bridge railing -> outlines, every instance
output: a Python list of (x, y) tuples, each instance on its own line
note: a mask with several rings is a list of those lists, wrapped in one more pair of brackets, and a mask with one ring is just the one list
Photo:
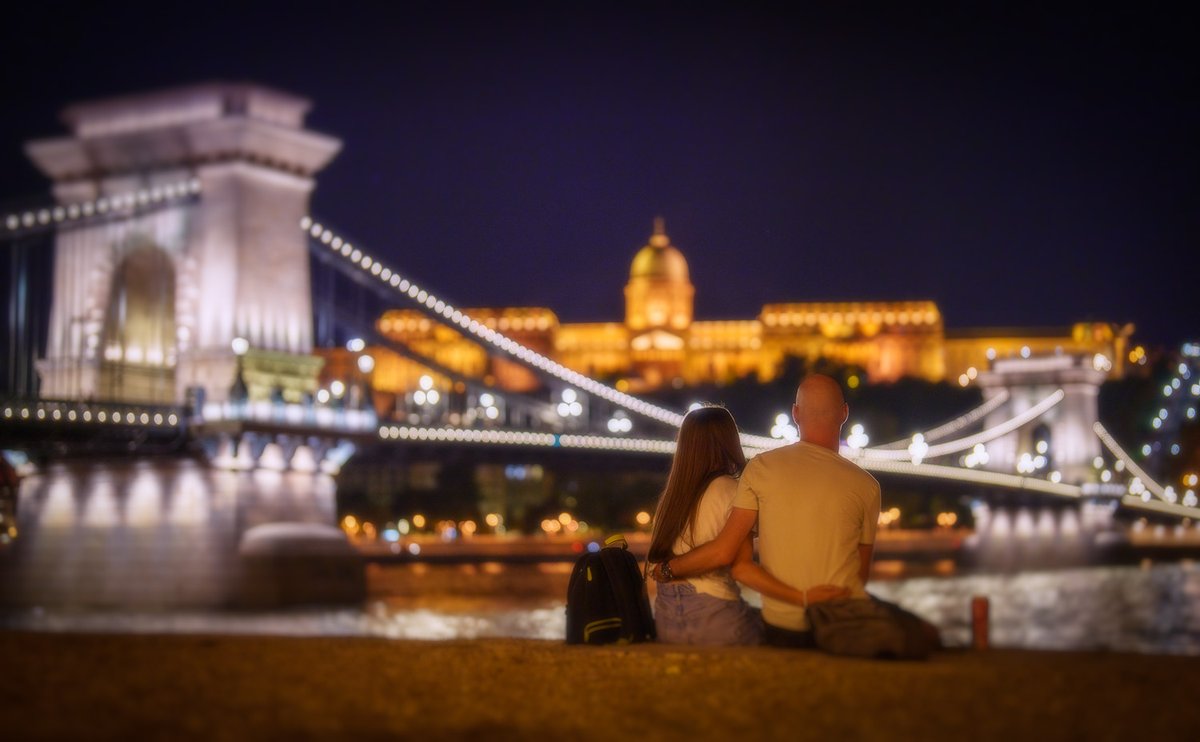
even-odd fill
[(227, 422), (252, 422), (265, 423), (283, 427), (304, 427), (355, 432), (376, 431), (378, 419), (373, 409), (338, 408), (308, 404), (277, 403), (266, 401), (245, 402), (205, 403), (195, 423), (204, 424)]

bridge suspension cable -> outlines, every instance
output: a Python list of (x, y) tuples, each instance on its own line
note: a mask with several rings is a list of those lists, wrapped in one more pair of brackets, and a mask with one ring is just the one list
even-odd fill
[[(1059, 389), (1025, 411), (1004, 422), (973, 435), (930, 446), (919, 458), (930, 459), (966, 450), (972, 448), (977, 444), (989, 442), (1019, 428), (1037, 418), (1061, 402), (1065, 395), (1064, 391)], [(858, 458), (862, 461), (899, 461), (913, 458), (913, 454), (907, 450), (884, 449), (861, 449)]]
[[(544, 400), (538, 400), (527, 394), (508, 391), (501, 392), (494, 387), (444, 365), (434, 358), (421, 353), (385, 334), (372, 322), (365, 326), (354, 322), (351, 313), (336, 305), (329, 309), (335, 319), (344, 326), (353, 327), (355, 333), (366, 339), (422, 366), (431, 372), (481, 392), (502, 394), (510, 405), (515, 401), (530, 407), (545, 407), (548, 403)], [(336, 262), (336, 258), (322, 251), (314, 251), (313, 255), (320, 263), (342, 273), (356, 283), (375, 293), (390, 297), (391, 293), (386, 287), (375, 285), (360, 273), (349, 273), (353, 268), (348, 264)]]
[(1133, 510), (1140, 510), (1195, 520), (1200, 514), (1200, 508), (1193, 507), (1156, 500), (1146, 501), (1139, 497), (1131, 495), (1124, 495), (1121, 500), (1121, 504)]
[[(966, 428), (975, 423), (1001, 406), (1010, 398), (1007, 390), (1001, 388), (995, 396), (960, 416), (937, 427), (923, 433), (924, 441), (929, 442), (935, 441)], [(870, 450), (906, 449), (911, 442), (911, 437), (876, 446)]]
[[(1007, 402), (1009, 395), (1008, 391), (1001, 389), (995, 396), (960, 416), (922, 434), (926, 442), (934, 441), (970, 426)], [(768, 450), (785, 445), (788, 441), (775, 438), (742, 433), (741, 438), (743, 445), (753, 449)], [(892, 458), (900, 459), (909, 458), (906, 448), (912, 443), (911, 437), (861, 450), (872, 454), (899, 449), (905, 449)], [(890, 458), (885, 455), (879, 458)]]
[(974, 483), (1020, 490), (1030, 490), (1057, 496), (1076, 499), (1080, 497), (1082, 492), (1080, 486), (1053, 482), (1044, 479), (989, 471), (930, 464), (914, 464), (910, 462), (878, 460), (862, 460), (858, 462), (867, 470), (900, 475), (924, 477)]
[(199, 179), (192, 178), (184, 180), (90, 200), (21, 211), (6, 214), (0, 221), (3, 226), (3, 238), (14, 238), (69, 227), (79, 227), (111, 219), (127, 218), (132, 215), (158, 209), (200, 195), (202, 188)]
[(306, 216), (300, 222), (300, 228), (329, 247), (331, 253), (338, 253), (365, 274), (374, 278), (401, 296), (416, 303), (422, 310), (440, 322), (473, 336), (524, 364), (535, 368), (580, 389), (640, 415), (677, 427), (682, 423), (683, 415), (668, 409), (646, 402), (570, 369), (472, 318), (463, 312), (354, 246), (321, 224)]
[[(1132, 485), (1130, 493), (1122, 499), (1133, 500), (1132, 506), (1142, 506), (1151, 502), (1150, 497), (1152, 495), (1165, 503), (1178, 507), (1177, 503), (1178, 497), (1173, 489), (1165, 487), (1153, 479), (1118, 443), (1100, 422), (1096, 422), (1092, 428), (1103, 444), (1124, 466), (1136, 479), (1140, 486)], [(1183, 505), (1193, 518), (1200, 512), (1193, 492), (1191, 498), (1185, 497)]]

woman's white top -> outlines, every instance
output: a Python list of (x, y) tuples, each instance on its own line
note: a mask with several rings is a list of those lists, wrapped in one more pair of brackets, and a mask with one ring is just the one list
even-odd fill
[[(706, 488), (698, 505), (691, 528), (686, 526), (674, 545), (673, 552), (678, 555), (683, 555), (695, 547), (714, 540), (723, 528), (729, 517), (738, 486), (737, 480), (730, 476), (724, 475), (716, 478)], [(732, 578), (728, 566), (683, 579), (695, 587), (696, 591), (726, 600), (740, 600), (740, 589)]]

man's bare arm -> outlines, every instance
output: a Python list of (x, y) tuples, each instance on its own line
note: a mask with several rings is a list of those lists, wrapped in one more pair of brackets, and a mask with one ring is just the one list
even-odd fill
[(669, 559), (672, 573), (676, 578), (692, 576), (730, 565), (734, 560), (740, 547), (752, 530), (758, 514), (757, 510), (733, 507), (730, 516), (722, 530), (715, 539), (696, 548), (679, 557)]
[(806, 607), (814, 603), (848, 597), (850, 592), (848, 588), (829, 584), (813, 586), (803, 589), (797, 589), (781, 581), (753, 560), (752, 538), (748, 536), (739, 551), (731, 569), (731, 576), (737, 581), (755, 590), (765, 596)]
[(858, 547), (860, 564), (859, 567), (859, 576), (864, 589), (868, 581), (870, 574), (874, 547), (874, 543), (870, 544), (859, 544)]
[(798, 590), (777, 579), (753, 560), (752, 537), (748, 535), (739, 549), (735, 560), (731, 567), (731, 576), (737, 581), (766, 596), (791, 603), (803, 605), (807, 602), (803, 590)]

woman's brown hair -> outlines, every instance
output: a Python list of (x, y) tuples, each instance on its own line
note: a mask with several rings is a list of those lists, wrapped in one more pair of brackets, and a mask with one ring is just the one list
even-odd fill
[(672, 559), (674, 543), (686, 531), (691, 529), (701, 497), (710, 482), (721, 475), (738, 476), (746, 463), (735, 420), (725, 407), (705, 406), (691, 410), (685, 417), (677, 435), (676, 448), (667, 482), (656, 509), (648, 562), (657, 563)]

